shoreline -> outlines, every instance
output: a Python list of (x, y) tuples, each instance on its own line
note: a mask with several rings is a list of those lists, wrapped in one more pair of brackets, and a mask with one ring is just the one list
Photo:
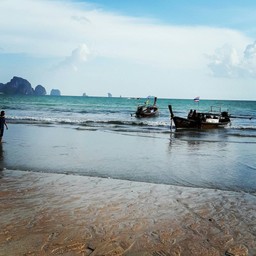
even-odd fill
[(61, 174), (43, 173), (6, 170), (0, 172), (0, 210), (1, 214), (0, 223), (2, 228), (0, 232), (0, 255), (124, 255), (128, 256), (147, 255), (205, 255), (209, 256), (234, 255), (240, 256), (256, 254), (256, 195), (247, 193), (199, 188), (194, 188), (130, 181)]
[(195, 137), (186, 133), (164, 134), (158, 135), (154, 133), (145, 136), (141, 134), (99, 131), (80, 130), (75, 127), (45, 126), (20, 125), (12, 125), (5, 135), (4, 142), (0, 150), (1, 165), (5, 168), (19, 170), (32, 170), (46, 172), (73, 174), (101, 177), (109, 177), (124, 180), (132, 180), (142, 182), (150, 182), (154, 183), (228, 190), (239, 191), (255, 192), (256, 169), (255, 164), (255, 143), (249, 143), (243, 140), (234, 141), (232, 137), (226, 141), (222, 141), (226, 134), (218, 131), (203, 133)]

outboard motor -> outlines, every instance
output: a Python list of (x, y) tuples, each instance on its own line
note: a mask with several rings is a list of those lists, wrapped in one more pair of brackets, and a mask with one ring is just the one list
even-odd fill
[(228, 114), (228, 112), (227, 111), (223, 111), (222, 113), (221, 111), (221, 116), (227, 118), (225, 117), (229, 117)]
[(226, 121), (230, 121), (230, 119), (227, 111), (223, 111), (222, 113), (221, 111), (221, 120)]

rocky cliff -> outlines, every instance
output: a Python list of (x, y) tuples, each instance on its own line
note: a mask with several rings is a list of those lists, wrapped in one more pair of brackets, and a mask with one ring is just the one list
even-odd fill
[(56, 89), (52, 89), (50, 95), (53, 96), (61, 96), (61, 94), (60, 90)]
[(45, 95), (46, 95), (46, 90), (42, 85), (38, 85), (35, 87), (34, 94), (38, 96)]
[(42, 95), (46, 95), (46, 91), (44, 87), (41, 85), (36, 86), (36, 87), (34, 90), (31, 85), (27, 80), (20, 77), (18, 77), (14, 76), (11, 80), (12, 81), (5, 83), (7, 84), (0, 83), (0, 93), (6, 94), (9, 95), (38, 95), (38, 96)]

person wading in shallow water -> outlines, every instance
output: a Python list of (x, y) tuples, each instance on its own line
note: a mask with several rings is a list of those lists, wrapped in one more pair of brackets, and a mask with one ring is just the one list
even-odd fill
[(4, 133), (4, 126), (5, 126), (7, 130), (8, 128), (8, 127), (5, 120), (5, 111), (1, 111), (0, 118), (0, 143), (2, 142), (2, 138)]

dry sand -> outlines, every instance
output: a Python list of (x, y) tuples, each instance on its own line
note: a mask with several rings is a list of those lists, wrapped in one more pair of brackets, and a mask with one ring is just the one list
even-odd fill
[(244, 193), (205, 189), (199, 189), (116, 180), (56, 174), (25, 172), (4, 170), (0, 179), (0, 226), (0, 255), (109, 255), (142, 256), (151, 255), (156, 256), (171, 255), (175, 256), (182, 255), (189, 256), (194, 255), (215, 256), (224, 255), (233, 256), (256, 255), (256, 196)]

